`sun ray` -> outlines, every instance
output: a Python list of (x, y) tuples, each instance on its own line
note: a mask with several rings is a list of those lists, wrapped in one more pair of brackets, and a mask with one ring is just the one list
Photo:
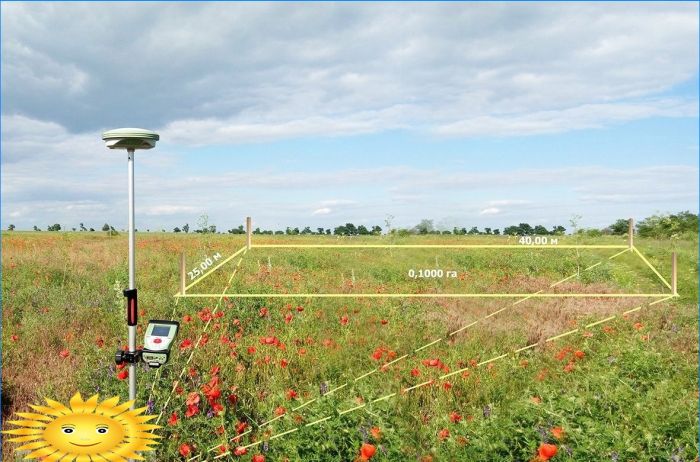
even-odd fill
[(50, 421), (53, 420), (49, 417), (45, 415), (34, 413), (17, 412), (16, 415), (23, 418), (37, 420), (46, 421)]

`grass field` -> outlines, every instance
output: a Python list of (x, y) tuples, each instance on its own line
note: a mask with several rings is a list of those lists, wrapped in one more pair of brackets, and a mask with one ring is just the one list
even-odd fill
[[(218, 252), (224, 259), (245, 245), (244, 236), (139, 233), (137, 237), (137, 280), (142, 327), (148, 318), (180, 320), (181, 328), (170, 363), (159, 370), (139, 370), (139, 401), (160, 417), (162, 443), (155, 452), (143, 454), (149, 461), (250, 459), (260, 453), (269, 461), (356, 461), (364, 442), (377, 448), (372, 460), (479, 460), (534, 461), (543, 442), (558, 446), (553, 460), (692, 461), (698, 457), (698, 309), (697, 240), (636, 240), (635, 245), (668, 280), (672, 251), (678, 252), (678, 297), (649, 306), (656, 298), (367, 298), (357, 297), (318, 299), (292, 295), (305, 293), (350, 294), (566, 293), (571, 294), (642, 294), (670, 292), (638, 256), (615, 249), (300, 249), (255, 247), (200, 280), (188, 293), (264, 293), (291, 294), (281, 298), (179, 298), (179, 253), (186, 252), (189, 270)], [(126, 343), (123, 290), (127, 282), (127, 237), (90, 233), (6, 233), (2, 234), (2, 420), (46, 396), (64, 402), (73, 394), (127, 397), (127, 385), (113, 361), (115, 349)], [(517, 244), (517, 238), (477, 236), (431, 236), (340, 238), (329, 236), (254, 236), (254, 244)], [(625, 245), (623, 238), (560, 236), (557, 245)], [(452, 277), (410, 279), (409, 270), (442, 269)], [(20, 460), (10, 443), (3, 442), (3, 460)], [(237, 447), (247, 447), (244, 456), (232, 455)]]

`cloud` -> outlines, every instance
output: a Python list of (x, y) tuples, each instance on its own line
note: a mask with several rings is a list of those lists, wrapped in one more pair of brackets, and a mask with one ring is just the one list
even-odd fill
[(332, 209), (327, 207), (323, 207), (313, 211), (312, 214), (313, 216), (326, 215), (332, 213)]
[(501, 211), (501, 209), (494, 207), (491, 207), (481, 210), (480, 215), (496, 215), (500, 213)]
[(368, 5), (351, 3), (309, 5), (288, 3), (53, 4), (16, 2), (2, 5), (3, 113), (52, 122), (74, 133), (87, 133), (117, 126), (140, 126), (162, 130), (165, 140), (188, 145), (228, 144), (313, 136), (341, 136), (401, 129), (450, 137), (503, 136), (558, 132), (602, 126), (647, 117), (672, 117), (694, 115), (694, 98), (662, 96), (698, 74), (698, 7), (697, 3), (584, 4), (457, 4)]

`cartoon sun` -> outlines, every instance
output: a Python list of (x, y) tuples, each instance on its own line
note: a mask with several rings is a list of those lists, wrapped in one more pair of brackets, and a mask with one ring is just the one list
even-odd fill
[(119, 397), (114, 397), (98, 403), (98, 396), (94, 395), (85, 402), (78, 392), (70, 400), (70, 408), (50, 399), (46, 399), (48, 406), (30, 405), (37, 413), (16, 413), (25, 420), (7, 421), (21, 427), (2, 432), (15, 436), (8, 441), (27, 443), (16, 449), (31, 451), (24, 460), (41, 458), (45, 462), (67, 460), (79, 462), (104, 461), (125, 461), (129, 459), (144, 459), (135, 451), (150, 451), (155, 449), (149, 446), (159, 443), (153, 440), (160, 437), (149, 432), (159, 426), (145, 423), (157, 416), (141, 416), (147, 408), (129, 410), (133, 400), (119, 405)]

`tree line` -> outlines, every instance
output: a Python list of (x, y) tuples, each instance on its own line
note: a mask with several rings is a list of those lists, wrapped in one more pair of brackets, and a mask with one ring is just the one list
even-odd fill
[[(564, 235), (567, 229), (560, 224), (549, 229), (542, 225), (532, 225), (525, 223), (508, 226), (502, 229), (486, 227), (481, 230), (475, 226), (468, 229), (464, 227), (455, 227), (451, 230), (437, 229), (432, 220), (424, 219), (411, 228), (392, 228), (389, 220), (386, 221), (386, 234), (397, 235), (426, 235), (430, 234), (451, 235), (505, 235), (518, 236), (541, 235)], [(687, 211), (674, 214), (656, 214), (646, 218), (636, 224), (636, 233), (642, 237), (665, 238), (689, 233), (698, 234), (698, 215)], [(380, 225), (369, 226), (346, 223), (333, 228), (287, 227), (283, 230), (267, 230), (257, 227), (251, 233), (260, 235), (317, 235), (360, 236), (381, 235), (385, 231)], [(628, 231), (628, 219), (621, 218), (604, 228), (578, 229), (574, 219), (572, 225), (575, 234), (584, 234), (593, 237), (603, 235), (625, 235)], [(216, 225), (209, 225), (207, 216), (203, 215), (199, 221), (199, 227), (192, 232), (201, 234), (218, 233)], [(106, 223), (100, 229), (110, 235), (119, 234), (113, 226)], [(187, 222), (184, 226), (172, 229), (174, 233), (189, 233), (191, 229)], [(227, 230), (227, 234), (245, 234), (244, 225)], [(88, 228), (81, 222), (78, 228), (73, 227), (71, 231), (95, 232), (95, 228)], [(62, 231), (60, 223), (47, 226), (47, 231)], [(15, 224), (9, 224), (8, 231), (16, 230)], [(42, 231), (35, 224), (33, 231)]]

